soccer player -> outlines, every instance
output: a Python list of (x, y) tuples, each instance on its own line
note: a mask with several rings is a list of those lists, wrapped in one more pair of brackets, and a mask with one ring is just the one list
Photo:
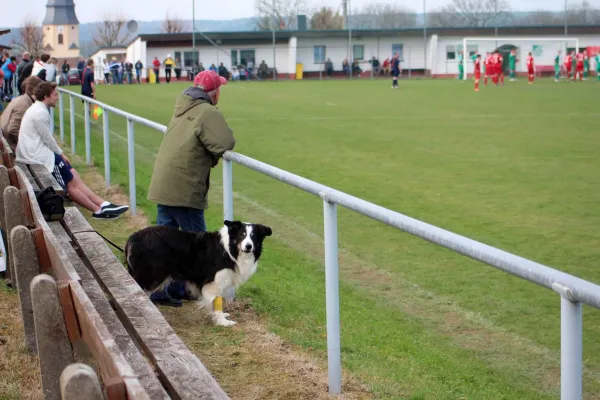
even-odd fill
[(393, 57), (393, 58), (391, 62), (391, 69), (393, 78), (393, 82), (392, 89), (398, 89), (398, 85), (397, 81), (398, 77), (400, 74), (400, 63), (399, 56), (398, 52), (396, 52)]
[(584, 80), (587, 80), (589, 69), (589, 57), (586, 49), (583, 51), (584, 61)]
[(474, 61), (474, 65), (475, 85), (475, 89), (474, 89), (477, 93), (479, 90), (479, 83), (481, 76), (481, 55), (477, 54)]
[(596, 69), (597, 79), (600, 83), (600, 50), (596, 55), (595, 59), (596, 65)]
[(584, 80), (583, 79), (584, 65), (584, 57), (583, 52), (580, 52), (576, 57), (576, 71), (574, 79), (575, 80), (576, 80), (578, 76), (580, 81)]
[(509, 56), (510, 79), (510, 81), (515, 81), (516, 75), (516, 64), (517, 60), (516, 55), (516, 49), (512, 49)]
[(567, 81), (570, 79), (572, 70), (572, 55), (568, 53), (565, 56), (564, 61), (564, 65), (566, 76)]
[(504, 79), (503, 60), (504, 60), (500, 52), (498, 52), (498, 74), (500, 83), (504, 86)]
[(573, 50), (571, 59), (572, 61), (572, 66), (573, 80), (576, 80), (576, 69), (577, 59), (577, 55), (575, 51), (574, 52)]
[(527, 68), (528, 70), (529, 84), (533, 84), (535, 76), (535, 70), (534, 59), (531, 52), (529, 52), (526, 62)]
[(461, 51), (459, 52), (458, 61), (458, 78), (459, 80), (463, 80), (464, 76), (464, 60), (463, 51)]
[(555, 82), (559, 82), (560, 76), (560, 61), (561, 51), (558, 51), (557, 55), (554, 60), (555, 79)]
[(486, 58), (484, 62), (484, 74), (485, 72), (484, 79), (484, 83), (487, 87), (488, 81), (488, 76), (493, 74), (492, 65), (492, 56), (488, 51), (486, 54)]
[(496, 85), (498, 85), (498, 75), (499, 67), (498, 69), (499, 61), (499, 56), (498, 52), (494, 51), (492, 57), (491, 64), (491, 68), (492, 82)]

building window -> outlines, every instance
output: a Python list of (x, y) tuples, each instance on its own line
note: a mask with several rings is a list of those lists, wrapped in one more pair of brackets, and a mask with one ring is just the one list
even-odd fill
[(231, 63), (232, 67), (236, 67), (239, 65), (238, 62), (238, 50), (231, 50)]
[(446, 48), (446, 59), (449, 60), (455, 60), (456, 58), (456, 49), (454, 45), (447, 45)]
[(254, 48), (251, 50), (240, 50), (240, 60), (241, 64), (247, 66), (248, 62), (252, 61), (256, 67), (255, 52)]
[(353, 52), (354, 60), (364, 60), (364, 45), (353, 45)]
[(393, 57), (397, 52), (399, 56), (399, 58), (400, 62), (404, 61), (403, 54), (403, 44), (392, 44), (392, 52), (391, 56)]
[(326, 56), (326, 47), (324, 46), (314, 46), (314, 54), (313, 52), (314, 58), (314, 63), (321, 63), (325, 62)]
[(71, 26), (71, 29), (74, 30), (75, 28), (75, 26)]
[(59, 34), (58, 37), (58, 43), (59, 45), (63, 45), (64, 39), (63, 34)]
[(181, 67), (181, 52), (177, 51), (175, 52), (174, 53), (175, 58), (176, 63), (178, 59), (179, 60), (178, 63), (178, 67)]
[(185, 52), (184, 53), (184, 67), (192, 68), (199, 64), (199, 55), (198, 51), (195, 52), (191, 51), (187, 51)]

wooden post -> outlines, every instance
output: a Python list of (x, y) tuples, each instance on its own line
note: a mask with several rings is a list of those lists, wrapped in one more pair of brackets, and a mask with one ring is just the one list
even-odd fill
[(81, 399), (90, 400), (104, 400), (104, 398), (100, 382), (94, 370), (88, 365), (81, 363), (75, 363), (66, 367), (63, 371), (60, 377), (60, 387), (63, 400), (77, 400)]
[(32, 302), (37, 345), (41, 375), (43, 396), (45, 400), (61, 400), (60, 377), (61, 373), (69, 364), (73, 363), (73, 356), (61, 307), (56, 283), (52, 277), (45, 274), (37, 275), (32, 281), (30, 289)]
[[(25, 217), (23, 212), (21, 199), (19, 191), (15, 186), (8, 186), (4, 191), (3, 195), (4, 197), (4, 201), (5, 223), (7, 236), (9, 236), (13, 228), (17, 226), (26, 224)], [(9, 284), (14, 280), (14, 262), (12, 257), (9, 257), (9, 268), (7, 268), (7, 280), (11, 281), (6, 283)], [(12, 245), (10, 240), (8, 240), (8, 254), (11, 254), (11, 249)]]
[[(8, 171), (6, 167), (2, 165), (0, 168), (0, 193), (3, 194), (6, 187), (10, 186), (9, 176), (8, 175)], [(0, 226), (6, 230), (4, 204), (4, 200), (3, 196), (0, 196)]]
[(14, 272), (13, 283), (19, 294), (20, 305), (24, 327), (26, 343), (29, 351), (33, 353), (37, 353), (34, 321), (30, 288), (31, 281), (39, 274), (39, 262), (33, 239), (30, 232), (25, 226), (19, 225), (12, 230), (10, 235), (11, 249), (11, 257), (14, 263)]

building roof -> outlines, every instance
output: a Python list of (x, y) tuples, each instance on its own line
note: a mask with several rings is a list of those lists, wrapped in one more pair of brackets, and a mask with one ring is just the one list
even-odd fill
[[(232, 31), (228, 32), (210, 32), (196, 33), (195, 38), (198, 43), (203, 44), (208, 41), (203, 35), (217, 42), (250, 42), (255, 43), (265, 41), (272, 41), (272, 31)], [(510, 27), (498, 27), (498, 36), (517, 35), (564, 35), (564, 26), (514, 26)], [(276, 37), (278, 41), (288, 39), (292, 37), (303, 38), (348, 38), (348, 30), (286, 30), (284, 31), (276, 31)], [(461, 27), (455, 28), (431, 27), (426, 29), (428, 35), (436, 34), (442, 36), (495, 36), (495, 27)], [(358, 39), (366, 37), (393, 36), (397, 35), (408, 36), (423, 36), (423, 28), (379, 29), (352, 29), (352, 39)], [(136, 37), (144, 41), (157, 44), (173, 44), (173, 42), (186, 42), (192, 40), (192, 31), (183, 33), (171, 33), (141, 34)], [(586, 34), (598, 34), (600, 25), (569, 25), (569, 35)]]
[(78, 25), (79, 22), (75, 13), (75, 5), (73, 0), (48, 0), (46, 14), (43, 25)]

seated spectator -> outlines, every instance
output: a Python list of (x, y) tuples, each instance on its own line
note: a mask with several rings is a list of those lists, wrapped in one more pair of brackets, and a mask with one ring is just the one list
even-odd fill
[(232, 80), (235, 81), (239, 81), (240, 79), (240, 73), (238, 69), (234, 67), (232, 70)]
[(354, 61), (352, 65), (352, 73), (355, 74), (359, 77), (362, 72), (362, 69), (361, 69), (358, 61)]
[(56, 90), (56, 83), (42, 82), (35, 89), (36, 102), (25, 112), (19, 133), (19, 139), (16, 151), (16, 161), (28, 164), (35, 164), (44, 165), (47, 169), (65, 189), (75, 203), (91, 211), (94, 219), (114, 219), (129, 209), (129, 207), (113, 204), (102, 199), (95, 194), (84, 184), (79, 175), (71, 166), (69, 160), (63, 153), (56, 142), (50, 129), (50, 108), (55, 107), (58, 100), (58, 94)]
[(218, 68), (218, 75), (228, 80), (229, 78), (229, 72), (222, 62)]
[(27, 110), (35, 101), (34, 93), (35, 89), (42, 80), (36, 76), (29, 76), (23, 83), (24, 94), (13, 99), (0, 117), (0, 127), (2, 130), (4, 138), (6, 139), (12, 151), (16, 152), (18, 137), (22, 119)]
[(334, 69), (333, 68), (333, 64), (330, 58), (328, 58), (325, 64), (325, 70), (328, 77), (331, 77), (333, 73)]
[(349, 76), (350, 74), (350, 66), (347, 59), (344, 59), (342, 65), (342, 69), (344, 74)]
[(386, 76), (388, 76), (390, 72), (390, 57), (386, 58), (383, 64), (383, 74)]

